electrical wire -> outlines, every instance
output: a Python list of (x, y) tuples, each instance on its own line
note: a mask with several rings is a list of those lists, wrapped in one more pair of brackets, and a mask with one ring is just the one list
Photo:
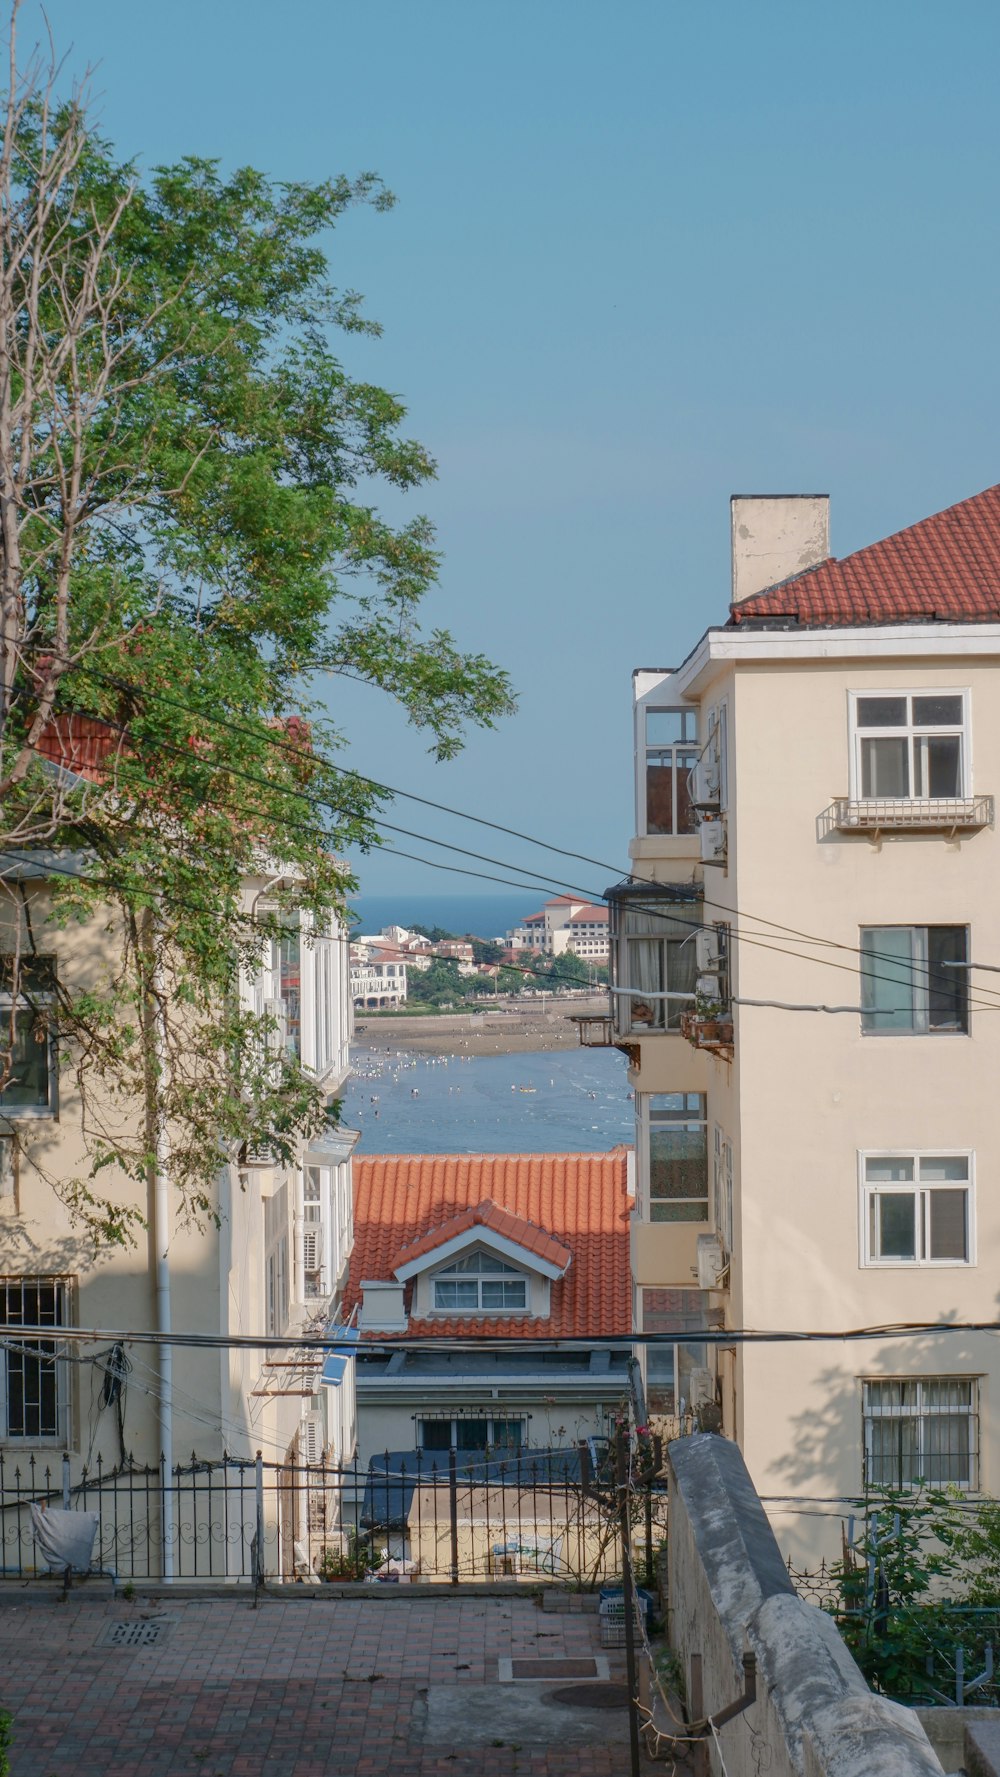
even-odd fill
[[(840, 968), (874, 981), (881, 981), (896, 987), (901, 985), (898, 976), (889, 976), (863, 966), (859, 969), (852, 964), (838, 963), (829, 958), (808, 956), (785, 945), (767, 945), (762, 938), (754, 936), (739, 927), (731, 927), (731, 934), (737, 941), (774, 949), (777, 953), (824, 966)], [(521, 869), (517, 866), (504, 865), (504, 861), (447, 842), (441, 841), (378, 821), (373, 818), (371, 824), (377, 827), (386, 826), (388, 830), (423, 839), (430, 843), (463, 856), (476, 858), (480, 861), (494, 863), (509, 869)], [(256, 788), (275, 789), (270, 779), (234, 766), (199, 758), (198, 763), (244, 780)], [(609, 902), (613, 897), (606, 892), (597, 892), (559, 879), (542, 877), (542, 883), (546, 886), (568, 889), (580, 895), (587, 901)], [(874, 956), (881, 960), (898, 961), (882, 953), (862, 949), (858, 946), (848, 946), (838, 941), (801, 934), (794, 934), (823, 946), (851, 952), (864, 958)], [(680, 920), (659, 906), (633, 902), (634, 910), (650, 914), (665, 920), (690, 925), (693, 930), (702, 929), (702, 922)], [(335, 838), (324, 829), (284, 817), (283, 824), (293, 830), (301, 831), (316, 839), (331, 843)], [(325, 807), (335, 812), (341, 812), (331, 798), (312, 797), (301, 790), (288, 790), (283, 792), (313, 808)], [(978, 988), (977, 994), (987, 993), (994, 997), (989, 1000), (978, 998), (974, 1000), (967, 994), (969, 1004), (981, 1010), (1000, 1010), (1000, 990)], [(911, 962), (909, 966), (911, 977), (926, 976), (927, 985), (934, 979), (934, 972), (929, 966)], [(434, 860), (415, 858), (415, 861), (461, 874), (481, 876), (480, 872), (462, 870), (455, 866), (440, 865)], [(186, 750), (161, 742), (165, 749), (190, 764), (190, 756)], [(526, 888), (534, 885), (513, 883), (503, 878), (510, 887)], [(202, 803), (223, 812), (218, 805), (203, 797)], [(147, 778), (143, 781), (151, 787), (156, 787), (156, 779)], [(522, 870), (522, 874), (541, 877), (541, 873)], [(759, 917), (738, 915), (735, 909), (724, 909), (737, 917)], [(787, 1009), (779, 1002), (769, 1002), (777, 1009)], [(393, 847), (396, 855), (414, 857), (413, 854), (402, 853)], [(725, 904), (703, 900), (706, 905), (721, 906)], [(808, 1006), (794, 1009), (813, 1009)], [(776, 922), (762, 922), (770, 925)], [(898, 1010), (909, 1010), (905, 1007)]]
[[(332, 761), (310, 749), (298, 746), (279, 735), (270, 733), (261, 737), (259, 731), (191, 705), (160, 691), (152, 692), (129, 681), (117, 679), (84, 669), (85, 674), (120, 690), (125, 690), (142, 699), (166, 702), (190, 714), (234, 732), (254, 738), (264, 738), (267, 744), (313, 765), (322, 764), (333, 770), (339, 769)], [(393, 787), (353, 770), (347, 770), (343, 775), (354, 779), (381, 793), (410, 800), (457, 818), (469, 821), (516, 838), (537, 848), (551, 851), (614, 873), (616, 866), (564, 847), (559, 847), (510, 827), (464, 811), (458, 810), (429, 798), (419, 796)], [(799, 928), (771, 920), (765, 916), (748, 913), (731, 907), (727, 904), (704, 896), (704, 905), (729, 913), (732, 919), (753, 920), (774, 930), (806, 942), (848, 951), (855, 954), (864, 954), (859, 946), (852, 946), (831, 938), (809, 933)], [(428, 836), (400, 828), (389, 828), (387, 823), (374, 822), (375, 825), (386, 825), (386, 830), (399, 831), (406, 836), (419, 838), (433, 844), (488, 862), (496, 862), (499, 867), (516, 870), (525, 875), (539, 876), (543, 873), (523, 869), (456, 846), (449, 846), (443, 841), (431, 840)], [(588, 895), (596, 901), (608, 898), (588, 890), (581, 890), (578, 885), (558, 882), (550, 876), (546, 878), (552, 886), (560, 886)], [(396, 853), (434, 868), (434, 860), (414, 858), (414, 854)], [(317, 806), (323, 803), (332, 809), (337, 809), (332, 800), (320, 798), (313, 805)], [(626, 881), (641, 884), (645, 879), (630, 875)], [(663, 913), (661, 909), (650, 908), (645, 911)], [(896, 960), (885, 957), (884, 952), (880, 960)], [(313, 801), (307, 795), (304, 800)], [(127, 730), (119, 729), (123, 734)]]
[[(289, 1335), (243, 1335), (182, 1332), (161, 1333), (150, 1329), (89, 1329), (61, 1326), (30, 1326), (20, 1323), (0, 1326), (0, 1338), (60, 1340), (216, 1349), (320, 1351), (348, 1356), (389, 1354), (429, 1346), (440, 1352), (483, 1350), (545, 1352), (560, 1350), (619, 1350), (627, 1347), (676, 1345), (679, 1335), (627, 1331), (616, 1335), (586, 1333), (548, 1338), (528, 1338), (503, 1334), (409, 1334), (404, 1337), (366, 1339), (363, 1345), (337, 1338), (335, 1332)], [(948, 1334), (1000, 1334), (1000, 1319), (896, 1322), (837, 1329), (785, 1329), (721, 1328), (687, 1329), (683, 1341), (712, 1345), (808, 1343), (842, 1343), (936, 1337)]]

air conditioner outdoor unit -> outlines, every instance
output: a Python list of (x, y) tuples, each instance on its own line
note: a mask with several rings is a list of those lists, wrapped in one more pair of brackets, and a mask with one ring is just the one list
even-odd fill
[(318, 1464), (322, 1462), (324, 1451), (324, 1415), (320, 1412), (311, 1412), (303, 1417), (300, 1430), (300, 1448), (308, 1464)]
[(706, 1234), (697, 1236), (697, 1268), (699, 1288), (703, 1290), (714, 1290), (722, 1287), (721, 1280), (728, 1266), (728, 1260), (721, 1240), (717, 1234)]
[(319, 1222), (309, 1222), (303, 1230), (303, 1265), (306, 1273), (314, 1273), (321, 1270), (323, 1263), (323, 1225)]
[(699, 829), (702, 862), (717, 863), (724, 861), (726, 851), (726, 835), (724, 823), (720, 819), (701, 822)]
[(690, 774), (690, 786), (692, 799), (696, 806), (703, 807), (718, 805), (721, 794), (721, 765), (717, 747), (717, 736), (707, 744), (706, 749), (694, 764)]
[(696, 966), (700, 974), (718, 970), (720, 958), (719, 951), (719, 937), (717, 929), (713, 926), (706, 926), (696, 932), (695, 943)]

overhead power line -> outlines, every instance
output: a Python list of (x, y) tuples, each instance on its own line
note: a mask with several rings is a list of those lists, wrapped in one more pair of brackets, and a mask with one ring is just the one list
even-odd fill
[[(380, 793), (402, 798), (507, 835), (535, 847), (616, 873), (617, 867), (604, 861), (552, 843), (495, 821), (392, 786), (347, 767), (342, 775), (362, 783)], [(161, 691), (152, 692), (129, 681), (83, 668), (84, 674), (117, 689), (127, 691), (143, 700), (161, 701), (232, 732), (260, 739), (259, 731), (210, 711), (206, 711)], [(533, 876), (551, 885), (586, 895), (590, 900), (607, 900), (607, 894), (581, 889), (579, 885), (560, 881), (550, 873), (535, 872), (525, 867), (510, 864), (473, 851), (377, 820), (372, 823), (387, 831), (393, 831), (484, 862), (490, 862), (524, 876)], [(841, 940), (810, 933), (764, 916), (745, 912), (705, 896), (703, 904), (727, 913), (736, 921), (750, 920), (800, 940), (861, 955), (861, 947), (848, 945)], [(334, 770), (340, 769), (334, 762), (310, 749), (299, 746), (280, 735), (270, 733), (263, 737), (270, 746), (314, 765), (321, 763)], [(395, 854), (426, 865), (454, 870), (455, 866), (437, 866), (434, 860), (423, 859), (392, 847)], [(640, 884), (645, 880), (630, 874), (626, 880)], [(331, 799), (321, 799), (329, 808), (337, 808)], [(747, 941), (752, 941), (747, 931), (739, 934)], [(661, 909), (650, 908), (646, 911), (663, 913)], [(968, 965), (989, 969), (992, 965)], [(823, 961), (802, 956), (802, 960)], [(879, 960), (896, 960), (880, 956)], [(506, 886), (522, 886), (507, 882)], [(979, 989), (991, 993), (997, 990)]]
[[(335, 770), (339, 769), (331, 761), (307, 748), (301, 748), (279, 736), (268, 734), (261, 736), (260, 731), (201, 710), (190, 704), (160, 692), (151, 693), (129, 681), (91, 672), (87, 675), (120, 689), (129, 691), (141, 699), (167, 702), (191, 715), (257, 739), (263, 738), (268, 745), (315, 765), (324, 764)], [(607, 902), (611, 898), (607, 892), (600, 892), (491, 857), (460, 846), (400, 827), (373, 816), (364, 816), (375, 828), (412, 837), (444, 850), (536, 878), (544, 885), (569, 890), (590, 902)], [(813, 935), (757, 915), (747, 914), (709, 897), (703, 897), (703, 904), (725, 912), (735, 921), (750, 919), (772, 928), (775, 936), (786, 933), (803, 941), (865, 957), (875, 956), (879, 960), (898, 961), (881, 953), (861, 950), (861, 946), (848, 946), (841, 941)], [(302, 787), (275, 786), (272, 780), (232, 765), (199, 758), (196, 762), (237, 777), (256, 787), (272, 790), (278, 787), (288, 796), (313, 808), (324, 808), (338, 814), (348, 813), (332, 797), (312, 796)], [(768, 946), (762, 938), (737, 925), (731, 928), (733, 934), (739, 941), (773, 949), (779, 954), (830, 967), (839, 967), (872, 980), (881, 981), (898, 988), (902, 985), (897, 975), (888, 975), (851, 964), (839, 964), (828, 958), (810, 956), (789, 947), (785, 938), (780, 938), (780, 943)], [(534, 845), (547, 846), (544, 842), (476, 816), (463, 816), (460, 811), (449, 809), (426, 798), (413, 798), (428, 806), (496, 828)], [(403, 852), (394, 846), (395, 855), (404, 856), (427, 866), (479, 877), (485, 873), (463, 869)], [(334, 836), (319, 828), (284, 817), (284, 825), (330, 843), (334, 843)], [(980, 998), (969, 1003), (980, 1009), (1000, 1009), (1000, 994), (996, 989), (978, 988), (978, 993), (992, 996), (989, 1000)], [(639, 910), (664, 919), (677, 920), (676, 912), (666, 912), (661, 906), (632, 903)], [(398, 792), (356, 772), (343, 774), (388, 793), (408, 796), (409, 792)], [(161, 741), (159, 745), (187, 763), (194, 762), (187, 750)], [(933, 971), (926, 965), (910, 964), (910, 976), (925, 976), (927, 981), (934, 978)], [(489, 880), (504, 881), (506, 886), (528, 889), (536, 885), (512, 882), (508, 880), (490, 876)], [(581, 854), (571, 853), (562, 848), (548, 848), (587, 862), (597, 862)], [(108, 725), (124, 736), (130, 732), (125, 726), (108, 721)], [(793, 1009), (780, 1001), (769, 1002), (776, 1010)], [(643, 879), (633, 877), (629, 879), (642, 887)], [(693, 929), (702, 923), (689, 921)], [(600, 865), (611, 871), (614, 866)], [(155, 780), (149, 779), (148, 783), (155, 786)]]
[(324, 1333), (289, 1335), (220, 1334), (173, 1331), (165, 1334), (152, 1329), (115, 1330), (0, 1322), (0, 1339), (141, 1344), (212, 1349), (312, 1351), (346, 1356), (432, 1347), (436, 1351), (495, 1350), (513, 1353), (608, 1349), (693, 1343), (719, 1346), (798, 1343), (841, 1343), (924, 1338), (968, 1333), (1000, 1334), (1000, 1320), (994, 1320), (901, 1322), (837, 1329), (686, 1328), (683, 1332), (659, 1333), (648, 1332), (596, 1333), (545, 1338), (498, 1334), (447, 1335), (436, 1333), (366, 1338), (361, 1342), (338, 1337), (338, 1329)]

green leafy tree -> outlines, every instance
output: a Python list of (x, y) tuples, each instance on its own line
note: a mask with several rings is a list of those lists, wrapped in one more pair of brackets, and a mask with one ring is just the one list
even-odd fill
[[(874, 1689), (911, 1702), (949, 1700), (954, 1694), (956, 1645), (964, 1646), (969, 1677), (982, 1666), (986, 1643), (994, 1640), (1000, 1618), (1000, 1503), (993, 1499), (971, 1500), (956, 1489), (935, 1489), (922, 1484), (904, 1491), (870, 1496), (857, 1504), (863, 1521), (860, 1536), (833, 1571), (839, 1597), (833, 1609), (847, 1645)], [(998, 1689), (993, 1685), (977, 1691), (974, 1701), (996, 1702)]]
[(407, 996), (409, 1001), (437, 1005), (443, 1002), (453, 1003), (464, 998), (466, 983), (459, 974), (458, 965), (455, 960), (436, 958), (426, 970), (409, 969), (407, 980)]
[(504, 954), (503, 946), (495, 942), (472, 938), (473, 961), (479, 966), (498, 964), (502, 962)]
[[(267, 1021), (239, 1010), (239, 971), (257, 968), (263, 946), (342, 910), (354, 880), (339, 858), (348, 846), (378, 843), (374, 786), (335, 763), (343, 737), (326, 712), (326, 691), (337, 676), (361, 680), (395, 697), (439, 759), (457, 752), (469, 723), (491, 726), (514, 707), (506, 674), (420, 619), (440, 563), (427, 517), (391, 524), (374, 503), (378, 489), (415, 490), (435, 474), (430, 454), (401, 430), (406, 412), (398, 397), (349, 373), (335, 342), (378, 331), (353, 290), (333, 281), (322, 242), (352, 205), (388, 209), (393, 200), (376, 175), (279, 185), (252, 167), (225, 174), (216, 162), (190, 157), (143, 180), (88, 123), (85, 91), (60, 99), (54, 67), (17, 64), (14, 5), (0, 173), (0, 852), (16, 859), (41, 844), (56, 850), (52, 916), (110, 930), (108, 966), (98, 982), (59, 981), (55, 1019), (61, 1065), (74, 1074), (84, 1101), (91, 1170), (82, 1179), (53, 1181), (101, 1239), (127, 1239), (128, 1217), (97, 1191), (106, 1167), (147, 1180), (163, 1129), (169, 1128), (173, 1179), (194, 1214), (209, 1209), (219, 1157), (247, 1139), (286, 1145), (322, 1121), (329, 1109), (291, 1056), (276, 1062)], [(31, 955), (46, 952), (10, 863), (2, 877), (13, 1006), (30, 999)], [(0, 1085), (11, 1075), (15, 1011), (0, 1035)], [(278, 879), (251, 914), (242, 886), (253, 875)], [(78, 774), (84, 730), (91, 758), (90, 782)]]

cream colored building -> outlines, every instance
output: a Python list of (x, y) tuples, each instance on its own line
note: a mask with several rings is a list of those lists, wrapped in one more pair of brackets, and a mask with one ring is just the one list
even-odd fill
[(548, 956), (557, 957), (571, 951), (579, 957), (602, 963), (608, 960), (608, 913), (604, 905), (593, 905), (570, 895), (562, 895), (549, 899), (539, 912), (528, 916), (507, 935), (507, 945), (514, 950), (534, 950)]
[[(360, 1009), (389, 1009), (407, 1002), (407, 968), (411, 960), (404, 950), (374, 938), (358, 938), (350, 946), (350, 993), (354, 1007)], [(421, 957), (415, 964), (419, 969), (428, 966)]]
[[(354, 1359), (325, 1363), (323, 1352), (158, 1345), (128, 1339), (139, 1330), (261, 1339), (332, 1329), (337, 1324), (353, 1239), (351, 1155), (357, 1135), (337, 1127), (300, 1149), (290, 1166), (255, 1148), (252, 1127), (240, 1155), (221, 1156), (214, 1199), (199, 1226), (185, 1225), (170, 1186), (168, 1155), (159, 1169), (164, 1188), (145, 1190), (111, 1167), (99, 1177), (100, 1191), (143, 1212), (136, 1245), (96, 1251), (67, 1208), (67, 1182), (87, 1174), (82, 1105), (72, 1072), (57, 1067), (55, 1030), (47, 1012), (57, 980), (73, 993), (100, 982), (119, 940), (103, 918), (65, 927), (49, 921), (49, 873), (44, 862), (5, 857), (0, 951), (6, 964), (15, 947), (17, 908), (24, 942), (28, 912), (38, 954), (30, 982), (35, 1009), (17, 1011), (13, 1068), (0, 1096), (0, 1320), (7, 1329), (0, 1347), (0, 1456), (6, 1476), (49, 1468), (75, 1490), (86, 1470), (92, 1484), (87, 1504), (102, 1504), (102, 1559), (125, 1575), (247, 1575), (252, 1558), (245, 1510), (255, 1482), (239, 1471), (260, 1452), (265, 1464), (266, 1569), (275, 1576), (292, 1574), (295, 1542), (310, 1543), (297, 1469), (308, 1461), (349, 1462), (355, 1450)], [(270, 945), (257, 974), (242, 981), (243, 1004), (274, 1019), (275, 1040), (294, 1050), (332, 1100), (347, 1075), (351, 1014), (346, 938), (335, 925), (318, 932), (303, 919), (297, 934)], [(50, 1344), (16, 1337), (17, 1325), (92, 1328), (97, 1337)], [(264, 878), (245, 884), (246, 910), (267, 900)], [(183, 1471), (165, 1493), (156, 1484), (162, 1471)], [(193, 1490), (212, 1485), (212, 1498), (195, 1507)], [(189, 1472), (193, 1452), (207, 1466), (200, 1480)], [(92, 1490), (99, 1474), (105, 1476), (103, 1503)], [(116, 1489), (115, 1531), (109, 1500)]]
[[(636, 827), (629, 882), (612, 892), (612, 1040), (628, 1051), (636, 1097), (638, 1189), (631, 1244), (637, 1329), (662, 1336), (644, 1351), (651, 1408), (668, 1416), (699, 1402), (718, 1402), (726, 1431), (736, 1436), (786, 1552), (807, 1563), (839, 1545), (838, 1509), (868, 1486), (905, 1486), (916, 1479), (1000, 1493), (1000, 1360), (995, 1336), (963, 1330), (838, 1340), (844, 1330), (997, 1320), (1000, 1130), (995, 1100), (1000, 1046), (1000, 850), (992, 802), (1000, 781), (1000, 489), (993, 489), (840, 562), (829, 556), (825, 498), (743, 498), (732, 501), (733, 605), (729, 621), (707, 631), (676, 670), (635, 673)], [(814, 1334), (788, 1343), (709, 1345), (689, 1336), (702, 1325)]]

